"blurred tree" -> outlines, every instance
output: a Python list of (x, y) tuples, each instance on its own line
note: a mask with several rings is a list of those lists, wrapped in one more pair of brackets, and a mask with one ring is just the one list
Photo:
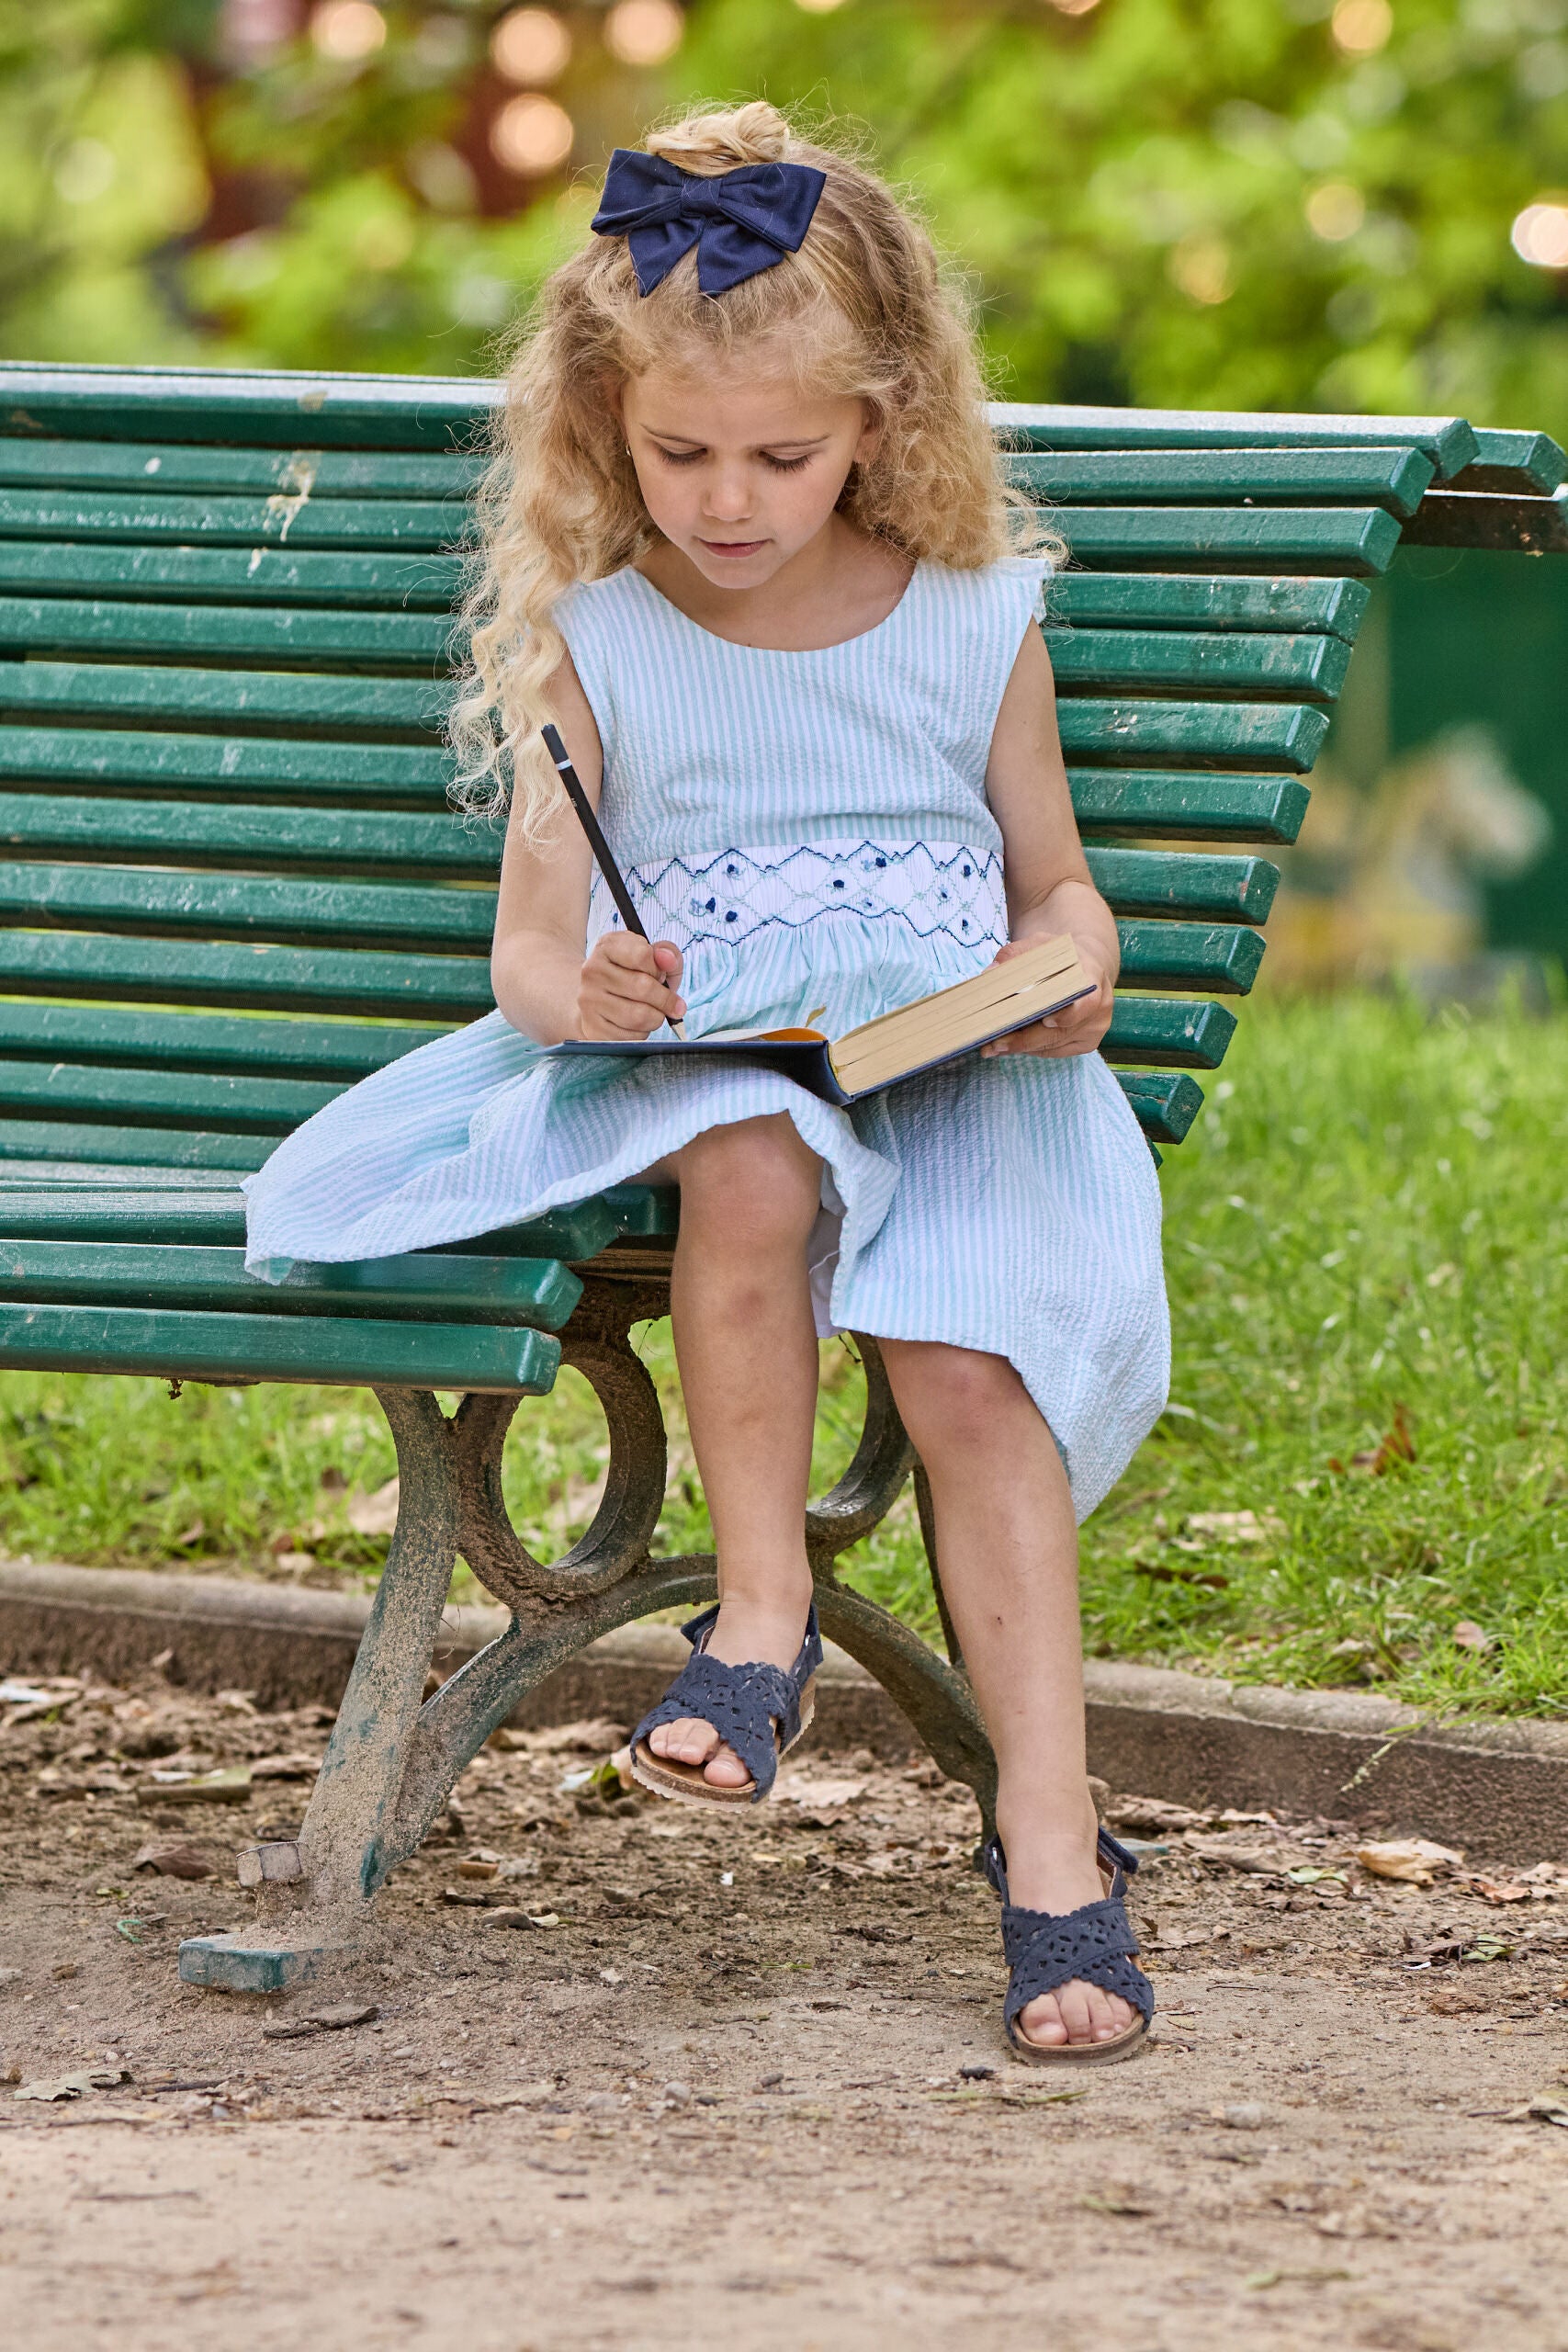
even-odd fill
[(1199, 405), (1448, 411), (1568, 432), (1568, 0), (694, 0), (684, 23), (671, 0), (505, 8), (491, 0), (56, 0), (42, 10), (0, 1), (0, 350), (13, 356), (218, 360), (463, 372), (484, 365), (490, 339), (585, 228), (607, 152), (675, 101), (758, 96), (852, 118), (970, 274), (1002, 390), (1019, 396)]

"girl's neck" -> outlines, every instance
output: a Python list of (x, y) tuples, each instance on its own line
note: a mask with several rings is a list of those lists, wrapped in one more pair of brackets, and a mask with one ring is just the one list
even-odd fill
[(888, 544), (873, 539), (835, 514), (822, 531), (766, 582), (755, 587), (727, 589), (711, 583), (682, 551), (661, 537), (638, 559), (635, 568), (689, 619), (713, 635), (755, 649), (791, 651), (826, 650), (876, 628), (898, 605), (914, 570), (908, 557)]

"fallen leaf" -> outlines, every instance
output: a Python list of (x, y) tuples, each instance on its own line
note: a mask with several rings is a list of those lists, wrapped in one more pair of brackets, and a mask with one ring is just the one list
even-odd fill
[(48, 2103), (76, 2098), (95, 2090), (114, 2087), (130, 2079), (128, 2070), (102, 2068), (85, 2070), (51, 2079), (40, 2079), (25, 2085), (13, 2092), (14, 2098)]
[(593, 1718), (513, 1735), (514, 1744), (532, 1753), (545, 1754), (576, 1751), (606, 1754), (621, 1747), (626, 1736), (626, 1724), (606, 1718)]
[(1166, 1561), (1147, 1561), (1137, 1559), (1132, 1563), (1134, 1573), (1156, 1583), (1178, 1584), (1194, 1588), (1219, 1590), (1229, 1589), (1230, 1579), (1222, 1571), (1184, 1568)]
[(1457, 1621), (1452, 1629), (1452, 1640), (1458, 1646), (1478, 1654), (1484, 1654), (1495, 1646), (1495, 1637), (1487, 1634), (1479, 1624), (1467, 1619)]
[(1105, 1815), (1112, 1828), (1122, 1829), (1179, 1832), (1192, 1829), (1203, 1829), (1213, 1826), (1215, 1815), (1155, 1798), (1129, 1795), (1113, 1798)]
[(1079, 2203), (1086, 2210), (1121, 2217), (1146, 2217), (1157, 2210), (1152, 2205), (1136, 2201), (1131, 2195), (1111, 2192), (1090, 2194), (1080, 2199)]
[(840, 1778), (813, 1778), (787, 1776), (777, 1781), (777, 1794), (781, 1800), (804, 1807), (813, 1807), (827, 1810), (854, 1803), (865, 1794), (867, 1784), (863, 1779)]
[(1252, 1544), (1271, 1541), (1286, 1532), (1284, 1522), (1272, 1513), (1259, 1515), (1250, 1509), (1232, 1511), (1200, 1512), (1189, 1514), (1184, 1522), (1185, 1530), (1194, 1536), (1205, 1536), (1223, 1543)]
[[(1412, 1425), (1406, 1406), (1399, 1402), (1394, 1408), (1393, 1425), (1383, 1436), (1376, 1448), (1353, 1453), (1348, 1466), (1350, 1470), (1382, 1476), (1395, 1461), (1413, 1462), (1416, 1459)], [(1333, 1456), (1326, 1464), (1331, 1471), (1345, 1476), (1346, 1464)]]
[(132, 1871), (143, 1870), (192, 1881), (206, 1879), (216, 1875), (216, 1867), (199, 1848), (187, 1842), (180, 1844), (147, 1844), (132, 1858)]
[(1469, 1889), (1489, 1902), (1501, 1905), (1531, 1900), (1538, 1893), (1538, 1889), (1521, 1882), (1499, 1882), (1478, 1877), (1468, 1881)]
[(1462, 1853), (1421, 1838), (1371, 1842), (1354, 1849), (1354, 1860), (1373, 1875), (1422, 1886), (1430, 1885), (1438, 1874), (1463, 1862)]
[(202, 1773), (155, 1769), (139, 1792), (141, 1796), (166, 1804), (209, 1802), (244, 1803), (251, 1787), (251, 1770), (247, 1763)]
[(322, 1758), (299, 1752), (289, 1752), (251, 1759), (249, 1769), (252, 1778), (257, 1781), (299, 1781), (314, 1780), (321, 1770)]

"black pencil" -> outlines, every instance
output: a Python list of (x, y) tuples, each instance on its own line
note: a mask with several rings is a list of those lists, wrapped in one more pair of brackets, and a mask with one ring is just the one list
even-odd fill
[[(541, 730), (547, 748), (590, 844), (593, 855), (627, 932), (645, 939), (649, 937), (601, 828), (594, 810), (570, 761), (558, 729), (547, 722)], [(678, 1039), (685, 1041), (681, 1023), (670, 1018), (668, 1023)]]

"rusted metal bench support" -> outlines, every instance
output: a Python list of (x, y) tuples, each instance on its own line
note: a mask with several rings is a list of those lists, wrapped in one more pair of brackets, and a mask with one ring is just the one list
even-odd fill
[[(385, 1880), (423, 1840), (464, 1769), (526, 1693), (600, 1635), (662, 1608), (710, 1599), (716, 1586), (711, 1554), (656, 1558), (649, 1548), (663, 1505), (668, 1454), (656, 1387), (627, 1336), (633, 1325), (668, 1311), (662, 1283), (601, 1276), (585, 1268), (585, 1293), (562, 1336), (562, 1360), (590, 1380), (604, 1413), (610, 1449), (604, 1492), (591, 1527), (563, 1559), (542, 1564), (523, 1545), (506, 1512), (502, 1487), (502, 1450), (522, 1394), (469, 1394), (450, 1417), (428, 1390), (378, 1391), (399, 1451), (400, 1511), (386, 1568), (301, 1831), (242, 1858), (242, 1880), (260, 1889), (261, 1916), (254, 1930), (182, 1944), (179, 1971), (184, 1981), (233, 1990), (279, 1991), (308, 1979), (328, 1955), (353, 1945)], [(874, 1339), (857, 1335), (867, 1378), (867, 1413), (859, 1448), (837, 1486), (807, 1512), (807, 1535), (823, 1628), (883, 1683), (944, 1771), (974, 1787), (988, 1826), (994, 1799), (994, 1763), (965, 1676), (889, 1613), (838, 1581), (836, 1561), (883, 1520), (916, 1464)], [(426, 1700), (422, 1696), (457, 1557), (513, 1612), (509, 1628)]]

